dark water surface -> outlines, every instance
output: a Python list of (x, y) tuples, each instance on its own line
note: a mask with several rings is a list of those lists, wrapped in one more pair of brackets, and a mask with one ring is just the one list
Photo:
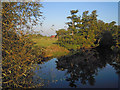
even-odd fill
[[(44, 84), (43, 88), (70, 88), (74, 87), (79, 88), (118, 88), (118, 77), (120, 69), (118, 68), (120, 67), (117, 61), (118, 60), (118, 56), (112, 52), (107, 50), (107, 53), (106, 51), (102, 52), (103, 53), (93, 50), (88, 50), (81, 54), (79, 53), (76, 54), (68, 57), (64, 57), (57, 59), (58, 58), (54, 58), (50, 60), (49, 61), (42, 64), (38, 64), (38, 65), (40, 68), (41, 69), (36, 69), (35, 72), (34, 78), (39, 77), (40, 77), (44, 80)], [(38, 82), (40, 82), (39, 80)]]

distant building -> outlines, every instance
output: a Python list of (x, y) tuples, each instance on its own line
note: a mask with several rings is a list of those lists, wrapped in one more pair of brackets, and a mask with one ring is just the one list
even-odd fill
[(56, 35), (51, 35), (51, 38), (55, 38)]

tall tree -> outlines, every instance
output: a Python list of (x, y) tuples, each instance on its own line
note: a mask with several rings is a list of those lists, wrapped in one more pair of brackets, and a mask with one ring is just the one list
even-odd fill
[(78, 16), (74, 14), (77, 14), (78, 10), (72, 10), (70, 11), (72, 16), (69, 16), (66, 18), (71, 20), (72, 21), (67, 23), (69, 27), (70, 31), (71, 29), (72, 35), (77, 32), (76, 29), (76, 27), (75, 26), (79, 17), (76, 17)]
[[(30, 71), (32, 67), (31, 65), (37, 60), (38, 60), (37, 58), (41, 59), (37, 56), (39, 56), (41, 52), (40, 50), (41, 48), (36, 49), (36, 50), (32, 48), (34, 44), (26, 34), (24, 34), (23, 29), (24, 28), (26, 27), (27, 30), (29, 30), (29, 26), (30, 22), (34, 25), (39, 24), (41, 24), (41, 22), (39, 22), (42, 15), (42, 13), (40, 9), (42, 7), (40, 2), (3, 2), (2, 5), (3, 5), (2, 12), (2, 50), (2, 74), (3, 88), (18, 87), (26, 88), (27, 87), (34, 87), (36, 86), (33, 82), (31, 75), (34, 73)], [(35, 52), (37, 49), (39, 53), (35, 53)]]

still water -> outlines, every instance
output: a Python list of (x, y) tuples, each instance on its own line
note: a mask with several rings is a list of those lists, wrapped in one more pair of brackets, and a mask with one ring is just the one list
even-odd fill
[[(44, 86), (42, 88), (78, 88), (118, 88), (118, 74), (115, 72), (118, 72), (119, 66), (118, 67), (116, 63), (117, 57), (112, 53), (108, 54), (108, 52), (108, 51), (102, 54), (100, 54), (100, 52), (96, 51), (98, 52), (91, 50), (93, 51), (88, 51), (84, 53), (84, 55), (79, 54), (75, 54), (75, 55), (69, 57), (65, 57), (59, 58), (60, 59), (54, 58), (52, 59), (47, 62), (42, 63), (44, 64), (39, 64), (37, 65), (41, 68), (37, 69), (36, 67), (34, 78), (38, 77), (42, 78), (43, 82), (44, 82)], [(38, 82), (42, 82), (40, 81), (38, 80)], [(107, 55), (104, 54), (106, 54), (107, 52)]]

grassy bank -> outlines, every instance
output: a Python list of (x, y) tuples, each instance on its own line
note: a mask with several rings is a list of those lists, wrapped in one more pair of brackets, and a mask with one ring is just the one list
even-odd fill
[(44, 37), (32, 37), (31, 39), (36, 43), (35, 46), (39, 46), (44, 48), (44, 57), (59, 57), (65, 55), (66, 55), (70, 52), (66, 49), (67, 48), (61, 47), (58, 45), (54, 43), (58, 40), (56, 38)]

